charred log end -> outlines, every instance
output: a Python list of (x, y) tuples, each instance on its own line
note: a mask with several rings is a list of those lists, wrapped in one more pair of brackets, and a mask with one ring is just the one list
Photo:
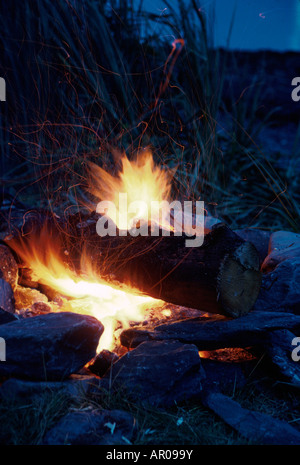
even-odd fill
[(251, 310), (258, 296), (261, 284), (261, 274), (259, 266), (259, 256), (254, 246), (250, 242), (245, 242), (236, 249), (234, 253), (227, 256), (222, 263), (218, 278), (218, 292), (222, 306), (228, 315), (235, 318), (245, 315)]

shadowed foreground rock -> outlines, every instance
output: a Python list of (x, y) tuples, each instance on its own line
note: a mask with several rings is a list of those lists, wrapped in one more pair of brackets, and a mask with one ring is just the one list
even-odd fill
[(130, 444), (134, 432), (135, 420), (133, 416), (126, 412), (118, 410), (107, 411), (106, 409), (101, 411), (84, 411), (70, 412), (59, 421), (46, 435), (43, 441), (45, 445), (113, 445)]
[(252, 441), (268, 445), (300, 445), (300, 432), (285, 422), (269, 416), (263, 413), (253, 411), (242, 408), (239, 403), (220, 393), (210, 393), (206, 392), (202, 397), (203, 404), (219, 416), (230, 426), (243, 436)]
[(18, 319), (16, 315), (12, 313), (6, 311), (0, 307), (0, 325), (9, 323), (10, 322), (15, 321)]
[(100, 387), (115, 390), (124, 389), (128, 395), (150, 404), (165, 407), (200, 394), (201, 387), (201, 383), (205, 376), (201, 363), (197, 348), (193, 345), (182, 344), (176, 341), (160, 342), (155, 341), (143, 343), (136, 349), (124, 355), (112, 366), (110, 370), (100, 382)]
[(29, 378), (33, 380), (61, 380), (80, 369), (95, 356), (99, 340), (104, 328), (102, 324), (94, 317), (65, 312), (42, 315), (5, 324), (0, 326), (0, 336), (6, 340), (6, 362), (0, 363), (0, 376), (10, 376), (24, 378)]
[(195, 318), (169, 324), (164, 324), (156, 327), (154, 331), (149, 331), (142, 329), (130, 329), (126, 330), (121, 333), (121, 342), (124, 346), (134, 348), (144, 341), (157, 340), (176, 340), (186, 344), (195, 344), (199, 350), (212, 350), (227, 347), (246, 347), (263, 343), (269, 332), (278, 329), (288, 329), (294, 332), (296, 336), (300, 333), (300, 316), (288, 313), (270, 312), (251, 312), (247, 315), (236, 319), (230, 320), (220, 317), (218, 318), (214, 317), (210, 318), (204, 317)]
[(288, 312), (298, 314), (300, 314), (300, 256), (290, 259), (285, 260), (278, 264), (274, 269), (263, 276), (262, 284), (258, 298), (255, 304), (254, 309), (258, 311), (265, 311)]

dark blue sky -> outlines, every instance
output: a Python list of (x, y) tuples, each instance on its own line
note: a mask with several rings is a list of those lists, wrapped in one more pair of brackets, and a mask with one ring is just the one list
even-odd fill
[[(284, 51), (289, 50), (300, 51), (300, 0), (200, 0), (198, 2), (200, 7), (209, 15), (212, 5), (215, 5), (216, 19), (214, 30), (215, 32), (215, 45), (220, 46), (225, 46), (230, 23), (235, 6), (236, 6), (236, 12), (233, 30), (230, 44), (231, 48), (248, 50), (263, 49), (268, 49)], [(146, 10), (158, 13), (165, 8), (163, 0), (144, 0), (144, 5)], [(173, 5), (177, 4), (177, 0), (168, 0)]]

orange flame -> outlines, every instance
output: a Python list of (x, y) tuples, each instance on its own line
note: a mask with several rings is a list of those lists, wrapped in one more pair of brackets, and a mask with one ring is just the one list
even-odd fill
[[(130, 229), (135, 223), (133, 222), (143, 220), (148, 222), (150, 212), (154, 213), (155, 217), (161, 218), (160, 226), (169, 228), (169, 222), (164, 222), (164, 217), (169, 214), (168, 206), (162, 207), (162, 202), (166, 201), (171, 202), (171, 182), (175, 172), (171, 170), (165, 170), (159, 166), (155, 165), (152, 154), (148, 149), (143, 152), (140, 152), (135, 160), (129, 160), (125, 154), (121, 157), (121, 170), (115, 177), (110, 174), (100, 167), (93, 163), (89, 163), (90, 173), (90, 183), (89, 190), (97, 199), (108, 201), (113, 203), (116, 209), (113, 213), (108, 206), (106, 216), (116, 220), (117, 227), (122, 230)], [(127, 194), (127, 205), (134, 204), (138, 208), (133, 212), (128, 212), (127, 216), (123, 214), (119, 194)], [(157, 202), (156, 211), (153, 212), (153, 202)]]
[(71, 311), (82, 314), (86, 314), (96, 317), (104, 326), (104, 331), (99, 342), (98, 351), (105, 349), (112, 350), (114, 346), (114, 332), (118, 326), (124, 328), (129, 327), (130, 321), (140, 322), (145, 319), (146, 310), (150, 308), (163, 305), (162, 301), (142, 295), (136, 290), (125, 286), (119, 287), (109, 284), (95, 273), (91, 263), (83, 253), (81, 263), (81, 272), (77, 273), (66, 266), (59, 254), (59, 243), (53, 241), (50, 233), (44, 228), (38, 237), (34, 237), (9, 241), (8, 244), (32, 271), (37, 281), (50, 287), (61, 295), (68, 298), (67, 302), (60, 311)]

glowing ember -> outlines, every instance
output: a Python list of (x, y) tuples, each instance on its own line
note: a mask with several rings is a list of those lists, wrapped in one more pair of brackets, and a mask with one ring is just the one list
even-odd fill
[(117, 327), (128, 328), (130, 321), (139, 322), (145, 320), (145, 313), (148, 308), (164, 305), (162, 301), (141, 295), (134, 289), (122, 287), (118, 288), (106, 282), (94, 273), (91, 264), (83, 254), (80, 275), (67, 268), (58, 254), (59, 244), (54, 244), (53, 239), (44, 228), (39, 237), (24, 241), (10, 241), (9, 245), (14, 249), (27, 266), (31, 268), (37, 281), (50, 287), (61, 295), (68, 298), (60, 311), (71, 311), (82, 314), (88, 314), (97, 318), (103, 324), (105, 328), (98, 347), (98, 351), (105, 349), (112, 350), (114, 346), (114, 332)]

